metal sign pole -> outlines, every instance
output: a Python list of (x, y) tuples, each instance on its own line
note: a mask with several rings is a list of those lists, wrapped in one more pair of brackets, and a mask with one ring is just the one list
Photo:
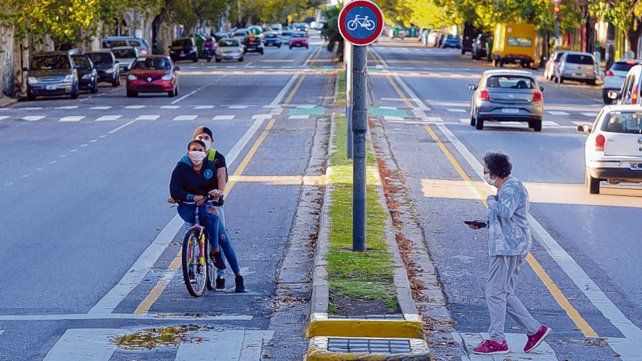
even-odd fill
[(347, 158), (352, 160), (353, 154), (353, 147), (352, 126), (352, 73), (352, 63), (353, 45), (346, 41), (344, 43), (344, 60), (346, 71), (346, 107), (347, 129)]
[(352, 124), (353, 148), (353, 251), (365, 251), (366, 247), (366, 143), (367, 119), (367, 110), (366, 106), (367, 94), (366, 70), (367, 64), (367, 47), (363, 46), (353, 46), (352, 75)]

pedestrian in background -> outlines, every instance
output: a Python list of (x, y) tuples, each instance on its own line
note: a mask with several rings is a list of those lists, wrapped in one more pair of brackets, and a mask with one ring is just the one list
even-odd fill
[(484, 156), (484, 177), (487, 183), (497, 188), (497, 194), (487, 196), (488, 214), (486, 222), (478, 222), (468, 225), (474, 229), (488, 228), (488, 249), (490, 257), (485, 293), (491, 321), (489, 331), (490, 339), (484, 341), (474, 348), (474, 353), (487, 355), (508, 353), (509, 349), (504, 334), (506, 312), (521, 326), (528, 332), (528, 339), (523, 351), (529, 352), (538, 347), (550, 333), (551, 329), (534, 319), (515, 294), (520, 268), (531, 249), (532, 241), (528, 222), (529, 202), (528, 193), (525, 187), (518, 179), (511, 176), (512, 165), (508, 156), (502, 153), (490, 152)]

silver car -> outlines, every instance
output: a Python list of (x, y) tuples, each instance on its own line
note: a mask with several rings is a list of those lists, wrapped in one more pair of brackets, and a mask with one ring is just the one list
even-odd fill
[(131, 66), (134, 61), (140, 54), (137, 48), (133, 47), (116, 47), (114, 48), (110, 48), (120, 66), (121, 71), (121, 75), (128, 72)]
[(519, 121), (528, 122), (529, 127), (538, 132), (542, 130), (543, 104), (542, 87), (538, 85), (535, 75), (529, 71), (517, 70), (505, 70), (488, 70), (483, 73), (477, 85), (468, 85), (469, 90), (474, 90), (471, 102), (471, 126), (475, 126), (477, 130), (482, 130), (485, 121)]
[(554, 70), (553, 77), (556, 82), (562, 83), (566, 80), (573, 80), (588, 83), (586, 84), (595, 85), (599, 77), (599, 68), (593, 55), (588, 53), (580, 52), (565, 52), (562, 56)]
[(215, 58), (215, 62), (220, 62), (223, 60), (236, 60), (240, 62), (244, 62), (244, 48), (242, 44), (236, 39), (232, 38), (226, 38), (219, 41), (216, 49)]

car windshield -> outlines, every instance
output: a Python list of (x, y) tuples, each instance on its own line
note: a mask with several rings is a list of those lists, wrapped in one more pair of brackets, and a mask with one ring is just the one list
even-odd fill
[(627, 61), (625, 62), (617, 62), (612, 66), (610, 70), (614, 71), (618, 71), (627, 72), (634, 66), (638, 64), (637, 62), (633, 61)]
[(94, 64), (106, 64), (111, 65), (113, 60), (112, 57), (113, 56), (109, 53), (89, 53), (88, 55)]
[(52, 55), (50, 56), (38, 56), (33, 58), (31, 64), (31, 70), (40, 70), (63, 69), (70, 69), (70, 64), (67, 56), (61, 55)]
[(303, 33), (295, 33), (290, 37), (297, 38), (304, 38), (307, 36)]
[(237, 37), (238, 36), (244, 36), (248, 35), (248, 32), (244, 31), (237, 31), (235, 32), (234, 32), (233, 36)]
[(642, 134), (642, 112), (627, 112), (611, 111), (605, 118), (602, 124), (601, 130), (603, 131), (615, 133), (636, 134)]
[(116, 58), (135, 58), (136, 56), (136, 51), (133, 49), (114, 49), (112, 52)]
[(138, 58), (134, 64), (133, 63), (132, 69), (143, 70), (170, 70), (171, 66), (170, 61), (166, 58)]
[(103, 46), (106, 48), (114, 47), (129, 46), (129, 44), (124, 40), (108, 40), (103, 42)]
[(578, 54), (568, 54), (566, 58), (566, 62), (576, 64), (590, 65), (594, 64), (594, 60), (592, 56), (587, 54), (588, 55)]
[(176, 40), (172, 43), (172, 47), (191, 47), (192, 45), (192, 43), (190, 39), (179, 39), (181, 40)]
[(486, 86), (488, 88), (515, 89), (533, 89), (535, 86), (535, 82), (532, 78), (524, 76), (503, 75), (501, 76), (492, 76), (487, 79)]
[(509, 37), (507, 42), (509, 46), (526, 47), (530, 47), (532, 44), (532, 39), (528, 38), (520, 37)]
[(88, 60), (83, 56), (73, 56), (72, 58), (76, 66), (82, 68), (90, 68), (90, 64)]
[(283, 31), (285, 32), (282, 32), (282, 36), (292, 36), (292, 32), (287, 31)]
[(238, 47), (239, 45), (238, 41), (233, 39), (224, 39), (219, 41), (219, 47)]

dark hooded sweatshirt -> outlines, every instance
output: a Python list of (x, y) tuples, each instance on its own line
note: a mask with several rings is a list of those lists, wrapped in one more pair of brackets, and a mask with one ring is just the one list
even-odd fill
[(208, 160), (207, 158), (203, 160), (203, 164), (199, 172), (195, 171), (191, 162), (188, 156), (184, 156), (177, 164), (172, 174), (170, 184), (170, 193), (172, 198), (179, 201), (193, 201), (193, 196), (198, 195), (207, 196), (208, 192), (212, 190), (217, 189), (218, 185), (216, 170), (220, 167), (217, 167), (214, 162)]

